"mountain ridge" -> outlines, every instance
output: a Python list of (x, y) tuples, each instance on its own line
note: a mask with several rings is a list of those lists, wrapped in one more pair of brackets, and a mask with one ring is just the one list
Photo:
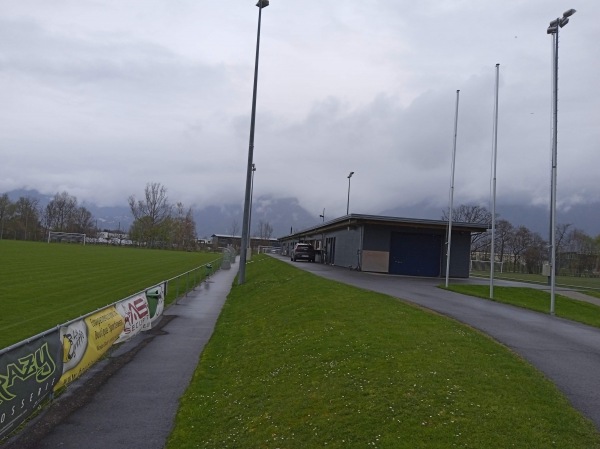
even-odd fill
[[(263, 195), (254, 199), (251, 217), (251, 235), (257, 235), (258, 224), (262, 221), (271, 225), (273, 229), (272, 237), (280, 237), (319, 224), (321, 218), (312, 214), (302, 207), (296, 197), (276, 198), (271, 195)], [(233, 234), (241, 235), (241, 228), (243, 211), (242, 204), (215, 204), (198, 209), (192, 206), (198, 237), (205, 238), (215, 234)], [(547, 206), (522, 205), (498, 203), (496, 207), (498, 218), (507, 220), (516, 227), (523, 225), (547, 239), (549, 232), (549, 211)], [(557, 210), (557, 224), (570, 224), (593, 237), (600, 235), (600, 201), (588, 204), (581, 204)], [(93, 215), (99, 229), (103, 229), (127, 231), (134, 221), (128, 206), (99, 206), (86, 201), (79, 203), (88, 209)], [(425, 203), (419, 203), (411, 206), (400, 206), (383, 210), (377, 215), (440, 220), (444, 209)], [(38, 199), (40, 207), (44, 207), (54, 196), (46, 195), (32, 189), (17, 189), (7, 193), (12, 202), (23, 196)]]

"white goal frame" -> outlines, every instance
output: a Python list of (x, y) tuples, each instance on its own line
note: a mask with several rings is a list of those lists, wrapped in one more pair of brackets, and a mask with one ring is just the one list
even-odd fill
[(84, 246), (86, 242), (86, 233), (74, 233), (54, 231), (48, 231), (48, 243), (55, 241), (61, 242), (65, 240), (70, 243), (75, 242), (82, 242)]
[[(470, 271), (481, 271), (490, 272), (491, 266), (491, 260), (476, 260), (470, 259)], [(504, 262), (495, 261), (494, 266), (494, 272), (502, 274), (503, 272), (503, 266)]]

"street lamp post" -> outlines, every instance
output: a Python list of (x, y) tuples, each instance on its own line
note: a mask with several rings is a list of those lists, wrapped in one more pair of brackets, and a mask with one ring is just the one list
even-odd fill
[(550, 289), (551, 297), (550, 314), (555, 315), (556, 248), (556, 206), (557, 162), (557, 111), (558, 103), (557, 99), (558, 91), (558, 55), (559, 29), (565, 26), (569, 21), (569, 17), (573, 15), (576, 11), (575, 9), (569, 9), (563, 13), (563, 16), (550, 22), (547, 33), (553, 35), (553, 90), (552, 106), (553, 122), (552, 145), (551, 191), (551, 210), (550, 229), (551, 233), (550, 252)]
[(322, 218), (323, 223), (325, 220), (325, 207), (323, 210), (323, 213), (318, 217)]
[(350, 172), (347, 178), (348, 178), (348, 189), (347, 206), (347, 211), (346, 215), (350, 214), (349, 213), (349, 208), (350, 190), (350, 182), (352, 175), (353, 177), (354, 171)]
[(254, 77), (251, 120), (246, 181), (244, 208), (242, 230), (242, 236), (240, 256), (240, 263), (238, 275), (238, 285), (245, 283), (245, 273), (247, 254), (249, 228), (250, 212), (249, 208), (250, 204), (252, 169), (253, 160), (254, 140), (256, 105), (258, 68), (259, 59), (260, 37), (262, 9), (269, 5), (269, 0), (259, 0), (256, 5), (259, 9), (256, 48)]
[(256, 166), (253, 162), (252, 167), (251, 185), (250, 202), (249, 210), (248, 229), (248, 248), (252, 249), (251, 248), (251, 218), (253, 202), (253, 195), (254, 175), (256, 170)]

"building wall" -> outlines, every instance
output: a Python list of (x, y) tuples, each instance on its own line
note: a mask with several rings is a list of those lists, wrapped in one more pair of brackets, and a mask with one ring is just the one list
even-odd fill
[(352, 226), (352, 227), (337, 231), (328, 233), (326, 234), (326, 238), (335, 238), (335, 249), (332, 260), (330, 253), (328, 256), (329, 263), (338, 266), (356, 268), (359, 264), (359, 250), (361, 246), (362, 227)]
[(389, 273), (389, 259), (391, 236), (392, 229), (387, 227), (367, 225), (364, 228), (362, 259), (362, 271)]
[[(471, 235), (467, 232), (453, 232), (451, 242), (450, 265), (449, 277), (468, 278), (469, 276), (470, 262), (470, 255)], [(442, 276), (446, 277), (446, 260), (447, 256), (445, 243), (442, 250), (443, 259), (442, 270), (441, 269)]]
[[(424, 227), (398, 227), (381, 225), (366, 224), (364, 225), (345, 227), (336, 231), (324, 233), (320, 232), (302, 238), (301, 241), (311, 243), (317, 248), (321, 242), (326, 243), (325, 248), (327, 252), (325, 256), (326, 262), (337, 266), (355, 268), (360, 265), (362, 271), (390, 273), (391, 263), (392, 235), (410, 239), (410, 234), (417, 234), (421, 236), (432, 236), (432, 240), (436, 242), (436, 247), (423, 251), (432, 251), (431, 255), (439, 265), (438, 275), (445, 278), (446, 266), (446, 232), (442, 229), (432, 229)], [(461, 232), (453, 231), (450, 267), (450, 276), (469, 278), (470, 246), (471, 236), (469, 232)], [(299, 240), (284, 241), (282, 245), (284, 252), (288, 253)], [(426, 254), (414, 253), (414, 246), (416, 242), (412, 240), (413, 252), (419, 260), (422, 256), (426, 258)]]
[[(389, 258), (390, 258), (390, 249), (393, 232), (399, 232), (403, 234), (408, 234), (412, 233), (437, 235), (441, 235), (440, 262), (440, 276), (445, 276), (446, 272), (446, 233), (441, 230), (437, 230), (414, 228), (408, 228), (401, 229), (392, 227), (371, 225), (365, 225), (364, 232), (361, 270), (366, 271), (388, 273), (390, 272)], [(453, 232), (451, 244), (450, 277), (461, 277), (465, 278), (469, 277), (470, 247), (471, 235), (467, 232)]]

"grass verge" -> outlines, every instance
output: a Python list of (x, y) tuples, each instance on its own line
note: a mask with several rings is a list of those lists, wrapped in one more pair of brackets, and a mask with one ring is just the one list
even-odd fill
[(383, 295), (365, 291), (320, 278), (271, 258), (259, 257), (247, 269), (247, 281), (243, 286), (234, 285), (209, 343), (205, 348), (190, 385), (182, 398), (174, 429), (167, 444), (167, 449), (208, 448), (429, 448), (587, 448), (600, 448), (600, 437), (593, 425), (570, 406), (562, 394), (536, 370), (504, 347), (466, 326)]
[[(504, 287), (494, 286), (494, 297), (493, 301), (505, 303), (532, 310), (545, 313), (549, 313), (550, 309), (550, 293), (546, 291), (529, 288), (515, 287)], [(559, 317), (575, 321), (592, 326), (600, 328), (600, 307), (587, 302), (571, 299), (561, 295), (555, 295), (555, 315)], [(489, 286), (483, 285), (452, 285), (451, 283), (447, 289), (455, 292), (490, 300), (489, 295)]]
[[(54, 244), (0, 240), (0, 307), (2, 311), (0, 315), (0, 349), (8, 346), (133, 294), (155, 284), (180, 274), (216, 258), (218, 254), (113, 247), (71, 244)], [(182, 279), (181, 284), (172, 287), (166, 301), (172, 301), (177, 290), (184, 291), (186, 279)]]
[[(556, 276), (556, 286), (571, 287), (594, 290), (598, 293), (600, 293), (600, 278), (567, 276)], [(503, 273), (495, 273), (494, 277), (498, 279), (514, 280), (519, 281), (541, 284), (546, 285), (548, 282), (548, 277), (540, 274), (531, 274), (519, 273), (505, 272)], [(489, 278), (489, 271), (472, 271), (471, 275), (480, 277)]]

